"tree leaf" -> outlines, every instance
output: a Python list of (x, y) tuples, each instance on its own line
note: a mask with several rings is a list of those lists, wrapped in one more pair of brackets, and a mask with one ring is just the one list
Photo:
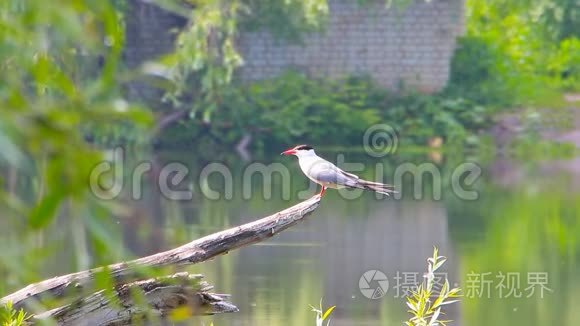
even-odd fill
[(328, 308), (324, 314), (323, 314), (322, 318), (323, 322), (328, 316), (329, 318), (329, 316), (336, 307), (337, 306), (333, 306), (329, 308)]
[(430, 320), (428, 325), (436, 325), (437, 321), (437, 317), (438, 318), (441, 311), (441, 309), (440, 308), (435, 311)]
[(38, 229), (43, 227), (47, 225), (51, 222), (54, 217), (57, 210), (65, 196), (64, 192), (58, 191), (52, 191), (42, 198), (38, 204), (34, 207), (30, 213), (28, 222), (30, 226), (34, 229)]

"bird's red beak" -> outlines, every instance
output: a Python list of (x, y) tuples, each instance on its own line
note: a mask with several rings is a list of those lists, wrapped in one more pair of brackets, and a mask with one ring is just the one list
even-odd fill
[(296, 154), (296, 149), (295, 151), (292, 147), (291, 149), (287, 149), (287, 150), (281, 153), (281, 155), (292, 155)]

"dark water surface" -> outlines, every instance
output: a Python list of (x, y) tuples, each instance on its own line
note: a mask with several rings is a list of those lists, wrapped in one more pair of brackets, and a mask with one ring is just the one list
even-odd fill
[[(442, 176), (424, 178), (421, 189), (415, 189), (413, 180), (408, 177), (398, 186), (403, 198), (378, 199), (369, 192), (356, 199), (347, 199), (330, 189), (320, 207), (304, 222), (267, 241), (235, 251), (187, 270), (203, 273), (218, 293), (230, 293), (239, 313), (199, 319), (207, 325), (213, 320), (214, 325), (315, 325), (315, 318), (308, 305), (317, 305), (322, 297), (325, 306), (337, 305), (330, 325), (401, 325), (408, 317), (403, 295), (421, 280), (434, 244), (448, 259), (444, 270), (451, 283), (462, 287), (465, 296), (460, 303), (449, 306), (446, 317), (458, 325), (576, 325), (580, 320), (580, 214), (580, 176), (573, 170), (561, 166), (576, 166), (579, 161), (551, 162), (516, 162), (500, 158), (487, 159), (418, 154), (409, 158), (398, 155), (384, 160), (353, 154), (346, 156), (347, 161), (363, 163), (365, 177), (374, 179), (378, 172), (390, 183), (403, 163), (419, 164), (429, 162)], [(288, 167), (291, 180), (284, 180), (278, 173), (264, 186), (260, 177), (243, 179), (249, 165), (234, 157), (200, 158), (182, 150), (147, 155), (127, 153), (124, 179), (130, 185), (128, 174), (138, 162), (153, 162), (153, 171), (159, 171), (169, 162), (182, 162), (190, 171), (186, 180), (170, 189), (192, 190), (192, 200), (172, 200), (162, 194), (158, 185), (148, 176), (143, 179), (142, 199), (131, 199), (135, 191), (127, 185), (117, 200), (103, 202), (109, 209), (94, 219), (78, 218), (85, 213), (67, 206), (52, 226), (24, 244), (6, 229), (3, 241), (10, 254), (19, 253), (27, 270), (17, 277), (4, 267), (5, 289), (17, 289), (27, 280), (66, 273), (107, 262), (145, 255), (172, 248), (207, 234), (247, 222), (280, 210), (300, 201), (298, 193), (308, 188), (308, 182), (298, 169), (295, 158), (276, 158), (276, 162)], [(478, 191), (478, 200), (462, 200), (451, 184), (453, 171), (461, 162), (479, 162), (483, 172), (476, 184), (468, 189)], [(377, 299), (367, 299), (359, 289), (361, 275), (370, 270), (379, 270), (389, 279), (385, 295)], [(210, 162), (222, 162), (232, 174), (232, 198), (213, 200), (203, 195), (203, 189), (213, 189), (223, 197), (228, 187), (217, 173), (200, 180), (200, 172)], [(102, 245), (117, 248), (115, 257), (100, 257), (93, 243), (86, 240), (95, 234), (107, 241)], [(338, 153), (324, 153), (333, 161)], [(380, 284), (374, 280), (368, 286), (375, 289)]]

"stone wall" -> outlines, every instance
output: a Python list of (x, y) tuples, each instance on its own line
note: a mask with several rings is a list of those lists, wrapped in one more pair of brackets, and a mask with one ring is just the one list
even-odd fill
[[(123, 55), (124, 62), (130, 69), (135, 69), (141, 66), (144, 62), (157, 59), (163, 55), (173, 51), (175, 47), (176, 30), (184, 27), (187, 22), (184, 18), (173, 14), (161, 8), (151, 1), (139, 0), (128, 0), (127, 4), (126, 27), (126, 46)], [(159, 101), (163, 94), (162, 90), (152, 86), (150, 80), (141, 80), (129, 83), (127, 87), (127, 96), (133, 100), (140, 100), (145, 102), (149, 102), (151, 106), (156, 107), (163, 106)]]
[(375, 0), (374, 4), (358, 5), (356, 0), (329, 0), (330, 8), (329, 21), (324, 32), (306, 36), (301, 44), (293, 44), (276, 40), (266, 31), (241, 34), (238, 44), (246, 63), (239, 73), (242, 80), (257, 80), (273, 77), (290, 68), (305, 72), (313, 76), (321, 76), (333, 78), (354, 74), (365, 74), (371, 76), (382, 85), (397, 91), (402, 86), (410, 87), (425, 92), (437, 91), (446, 85), (449, 75), (450, 61), (454, 50), (456, 37), (463, 32), (463, 0), (417, 0), (403, 10), (397, 11), (393, 9), (387, 10), (384, 0)]
[[(356, 0), (329, 0), (330, 8), (329, 20), (324, 32), (306, 35), (300, 45), (275, 39), (268, 31), (246, 32), (239, 36), (238, 45), (246, 63), (238, 72), (238, 77), (248, 81), (271, 78), (289, 69), (296, 69), (314, 76), (337, 78), (348, 75), (367, 74), (386, 87), (397, 90), (404, 85), (426, 92), (438, 91), (446, 84), (449, 74), (450, 62), (455, 46), (456, 37), (463, 32), (463, 0), (416, 0), (403, 10), (386, 9), (384, 0), (372, 0), (370, 4), (359, 5)], [(152, 60), (174, 49), (175, 31), (185, 26), (185, 19), (170, 13), (147, 0), (128, 0), (130, 14), (127, 18), (127, 46), (124, 54), (126, 64), (133, 69), (148, 60)], [(156, 101), (163, 93), (142, 82), (133, 82), (128, 88), (129, 95), (147, 101)]]

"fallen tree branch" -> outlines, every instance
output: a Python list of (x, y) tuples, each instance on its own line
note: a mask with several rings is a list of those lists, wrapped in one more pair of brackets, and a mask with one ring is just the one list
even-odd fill
[(25, 308), (27, 303), (38, 301), (44, 296), (59, 298), (75, 290), (84, 289), (93, 283), (96, 273), (103, 272), (108, 272), (116, 284), (123, 284), (129, 280), (142, 276), (139, 271), (147, 268), (174, 265), (185, 265), (199, 263), (241, 247), (264, 240), (286, 229), (302, 220), (319, 206), (320, 197), (316, 196), (277, 213), (249, 223), (200, 238), (177, 248), (127, 262), (118, 263), (107, 266), (56, 277), (33, 284), (0, 299), (0, 306), (11, 301), (16, 309)]
[[(137, 319), (154, 316), (159, 317), (165, 317), (178, 308), (187, 309), (189, 315), (208, 315), (229, 312), (237, 312), (238, 308), (224, 299), (224, 295), (219, 295), (207, 292), (214, 288), (206, 282), (201, 280), (204, 276), (197, 274), (191, 274), (184, 272), (165, 277), (149, 279), (125, 284), (115, 288), (115, 296), (114, 300), (103, 290), (64, 306), (33, 316), (31, 321), (36, 322), (54, 320), (60, 325), (78, 325), (82, 324), (101, 325), (126, 325)], [(135, 297), (142, 299), (140, 303), (136, 302)], [(139, 296), (135, 294), (137, 289), (141, 290)]]

